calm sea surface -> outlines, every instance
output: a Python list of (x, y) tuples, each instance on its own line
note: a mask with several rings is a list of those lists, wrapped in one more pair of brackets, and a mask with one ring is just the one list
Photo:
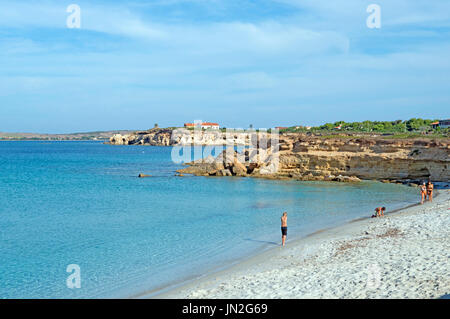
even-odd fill
[[(321, 228), (341, 224), (353, 219), (371, 215), (374, 207), (384, 205), (390, 210), (417, 202), (417, 190), (404, 186), (371, 182), (355, 184), (263, 180), (249, 178), (175, 177), (173, 172), (181, 166), (171, 162), (171, 147), (115, 146), (104, 145), (98, 142), (0, 142), (0, 298), (52, 298), (129, 297), (201, 274), (280, 243), (280, 216), (285, 209), (289, 215), (289, 238), (301, 237)], [(81, 270), (81, 289), (69, 289), (65, 282), (70, 273), (65, 271), (69, 264), (78, 264)], [(138, 179), (138, 173), (152, 174), (150, 178)]]

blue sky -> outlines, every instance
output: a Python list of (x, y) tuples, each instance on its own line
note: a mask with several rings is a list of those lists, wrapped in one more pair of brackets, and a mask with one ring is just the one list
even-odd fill
[[(175, 126), (198, 119), (217, 122), (226, 127), (266, 127), (297, 125), (314, 125), (341, 120), (351, 121), (407, 119), (413, 117), (450, 118), (450, 2), (446, 0), (384, 0), (380, 1), (348, 0), (323, 1), (317, 0), (223, 0), (87, 1), (6, 1), (0, 0), (0, 131), (11, 132), (19, 131), (48, 133), (122, 129), (147, 129), (157, 122), (161, 126)], [(370, 29), (366, 27), (367, 6), (372, 3), (381, 5), (381, 29)], [(66, 7), (74, 2), (81, 7), (81, 29), (68, 29)]]

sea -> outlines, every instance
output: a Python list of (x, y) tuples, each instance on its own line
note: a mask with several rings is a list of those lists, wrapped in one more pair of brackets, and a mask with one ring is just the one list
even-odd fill
[[(418, 202), (417, 189), (401, 185), (367, 181), (359, 183), (311, 182), (284, 180), (271, 180), (243, 177), (213, 177), (175, 176), (175, 171), (183, 166), (172, 160), (172, 147), (107, 145), (96, 141), (2, 141), (0, 145), (0, 298), (127, 298), (147, 296), (227, 267), (263, 251), (281, 246), (280, 217), (285, 210), (288, 214), (288, 242), (301, 238), (321, 229), (341, 225), (355, 219), (372, 216), (375, 207), (386, 206), (388, 212)], [(146, 178), (137, 178), (140, 173), (152, 175)]]

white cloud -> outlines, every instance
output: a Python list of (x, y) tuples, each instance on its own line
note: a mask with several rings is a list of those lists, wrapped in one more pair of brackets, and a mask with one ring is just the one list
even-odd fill
[[(265, 53), (275, 53), (296, 50), (298, 55), (316, 53), (330, 49), (344, 52), (348, 50), (348, 40), (344, 35), (331, 31), (315, 31), (290, 24), (268, 21), (254, 23), (235, 21), (237, 22), (191, 24), (185, 23), (180, 25), (152, 23), (123, 6), (96, 6), (91, 4), (81, 5), (82, 30), (92, 31), (138, 39), (150, 42), (155, 45), (179, 49), (194, 53), (203, 52), (239, 52), (243, 51)], [(65, 29), (66, 9), (60, 4), (56, 5), (47, 2), (41, 5), (8, 2), (0, 12), (0, 26), (20, 28), (54, 28)]]
[[(381, 1), (383, 26), (378, 32), (369, 32), (365, 25), (367, 1), (303, 1), (294, 1), (300, 7), (295, 16), (276, 20), (267, 18), (258, 20), (230, 19), (226, 22), (194, 21), (172, 24), (154, 20), (124, 6), (96, 6), (90, 3), (82, 6), (82, 30), (67, 30), (68, 36), (64, 38), (66, 8), (47, 1), (39, 7), (9, 1), (5, 10), (0, 10), (0, 27), (13, 35), (0, 39), (1, 70), (0, 87), (3, 109), (20, 107), (24, 113), (28, 107), (54, 112), (62, 103), (68, 113), (82, 118), (81, 111), (98, 110), (101, 121), (136, 121), (157, 116), (172, 119), (166, 125), (173, 125), (184, 117), (232, 120), (236, 110), (241, 118), (256, 116), (261, 120), (251, 120), (255, 125), (270, 126), (273, 121), (304, 116), (313, 118), (319, 122), (341, 116), (384, 115), (379, 111), (398, 108), (422, 110), (425, 102), (429, 101), (428, 109), (437, 112), (448, 99), (449, 86), (448, 81), (450, 46), (448, 41), (440, 41), (446, 34), (438, 29), (396, 27), (428, 21), (436, 15), (438, 25), (445, 25), (441, 18), (448, 13), (430, 4), (430, 8), (421, 10), (420, 6), (402, 1), (392, 4)], [(373, 114), (359, 108), (370, 104)], [(404, 43), (385, 48), (400, 38)], [(417, 36), (428, 39), (426, 45), (417, 40)], [(35, 28), (44, 28), (42, 35), (33, 32)], [(267, 113), (258, 116), (260, 110)], [(51, 37), (54, 30), (58, 36)]]

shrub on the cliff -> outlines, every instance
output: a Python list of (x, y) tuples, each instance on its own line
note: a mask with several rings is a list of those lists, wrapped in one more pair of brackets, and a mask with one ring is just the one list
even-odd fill
[[(432, 132), (437, 130), (437, 128), (432, 128), (431, 123), (437, 120), (422, 119), (420, 118), (413, 118), (406, 121), (399, 120), (391, 121), (371, 121), (367, 120), (362, 122), (352, 122), (348, 123), (344, 121), (339, 121), (332, 123), (328, 123), (315, 127), (310, 128), (310, 131), (338, 131), (361, 132), (393, 133), (406, 132)], [(282, 130), (282, 132), (298, 132), (305, 131), (304, 127), (300, 126), (292, 127)]]

